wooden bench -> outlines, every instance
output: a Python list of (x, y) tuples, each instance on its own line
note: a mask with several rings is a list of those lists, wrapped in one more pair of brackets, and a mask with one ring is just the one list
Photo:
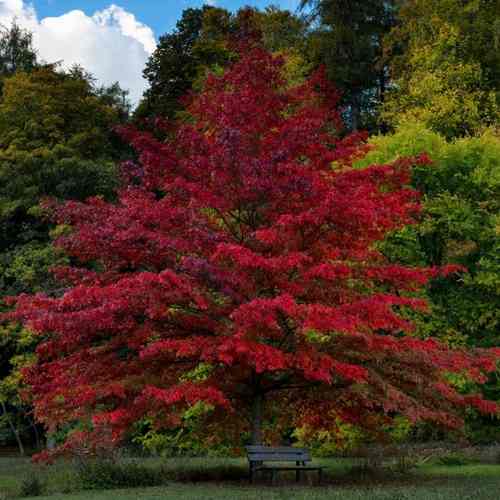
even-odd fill
[[(246, 446), (248, 462), (249, 460), (249, 478), (252, 483), (257, 472), (265, 472), (269, 471), (271, 475), (273, 485), (276, 479), (276, 472), (280, 470), (287, 470), (296, 471), (296, 482), (300, 481), (302, 471), (318, 471), (318, 482), (321, 483), (323, 467), (319, 466), (307, 465), (306, 462), (311, 462), (311, 458), (308, 450), (303, 448), (289, 447), (275, 447), (255, 446)], [(280, 462), (283, 464), (274, 464), (268, 465), (264, 462)], [(296, 464), (288, 464), (292, 462)]]

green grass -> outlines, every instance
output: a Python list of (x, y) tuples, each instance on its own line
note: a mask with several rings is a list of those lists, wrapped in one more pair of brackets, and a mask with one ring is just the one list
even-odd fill
[[(250, 486), (246, 480), (246, 465), (244, 460), (232, 459), (175, 459), (161, 463), (157, 460), (141, 460), (140, 463), (157, 470), (165, 483), (162, 487), (97, 491), (79, 491), (78, 479), (72, 466), (68, 464), (59, 464), (48, 468), (34, 466), (29, 461), (16, 458), (0, 458), (0, 499), (17, 498), (24, 478), (36, 475), (46, 483), (46, 496), (36, 497), (41, 500), (108, 500), (156, 499), (249, 500), (295, 500), (466, 500), (498, 500), (500, 496), (500, 465), (481, 465), (447, 466), (425, 465), (408, 474), (380, 473), (375, 475), (354, 473), (350, 462), (338, 460), (323, 460), (323, 464), (329, 467), (325, 476), (325, 486), (319, 486), (305, 484), (295, 485), (292, 475), (282, 474), (277, 486), (273, 487), (264, 481)], [(315, 477), (310, 472), (310, 482)]]

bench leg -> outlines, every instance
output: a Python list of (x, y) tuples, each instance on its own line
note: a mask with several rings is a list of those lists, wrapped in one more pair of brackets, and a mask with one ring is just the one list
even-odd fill
[(321, 485), (322, 483), (323, 475), (323, 471), (322, 469), (318, 469), (318, 484)]
[(296, 482), (300, 482), (300, 478), (301, 474), (299, 473), (302, 471), (296, 470)]
[(276, 471), (274, 468), (271, 472), (272, 475), (271, 478), (272, 485), (275, 485), (276, 483)]

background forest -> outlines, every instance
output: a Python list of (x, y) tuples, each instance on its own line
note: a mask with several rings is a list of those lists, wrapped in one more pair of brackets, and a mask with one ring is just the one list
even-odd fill
[[(128, 124), (161, 140), (170, 137), (170, 122), (189, 123), (190, 94), (200, 91), (211, 73), (221, 77), (242, 55), (236, 48), (249, 40), (283, 59), (287, 85), (299, 85), (324, 66), (328, 80), (339, 90), (343, 127), (336, 132), (340, 138), (356, 132), (367, 154), (351, 161), (356, 170), (426, 153), (433, 165), (415, 165), (411, 185), (422, 193), (423, 210), (417, 224), (392, 232), (379, 246), (389, 261), (413, 267), (465, 266), (467, 273), (435, 276), (420, 294), (430, 302), (430, 313), (407, 313), (416, 325), (416, 336), (422, 339), (435, 338), (452, 347), (500, 347), (500, 2), (496, 0), (305, 0), (296, 14), (273, 7), (262, 10), (245, 8), (234, 13), (212, 6), (186, 9), (172, 32), (163, 35), (143, 72), (150, 85), (138, 105), (133, 107), (119, 84), (102, 88), (83, 67), (62, 70), (60, 64), (40, 60), (30, 34), (15, 24), (0, 29), (0, 299), (24, 293), (43, 293), (56, 298), (66, 290), (52, 270), (71, 263), (73, 257), (51, 243), (69, 229), (49, 216), (56, 202), (100, 197), (104, 201), (114, 201), (125, 180), (122, 165), (135, 160), (137, 155), (117, 131)], [(40, 338), (14, 321), (0, 326), (0, 446), (17, 446), (21, 454), (65, 439), (67, 430), (48, 435), (35, 419), (23, 370), (35, 362)], [(156, 432), (146, 425), (137, 426), (129, 444), (147, 451), (174, 454), (230, 453), (235, 444), (219, 439), (211, 443), (201, 440), (196, 407), (175, 430)], [(332, 454), (372, 439), (353, 424), (340, 424), (330, 433), (314, 433), (305, 426), (286, 431), (288, 439), (312, 446), (317, 453)], [(465, 437), (475, 444), (500, 440), (500, 418), (467, 410)], [(388, 433), (394, 441), (424, 441), (459, 437), (425, 424), (412, 425), (401, 417)], [(500, 374), (496, 370), (481, 389), (486, 398), (500, 402)], [(453, 382), (462, 394), (476, 393), (478, 386), (468, 378), (457, 376)], [(0, 306), (5, 313), (11, 308), (7, 299)]]

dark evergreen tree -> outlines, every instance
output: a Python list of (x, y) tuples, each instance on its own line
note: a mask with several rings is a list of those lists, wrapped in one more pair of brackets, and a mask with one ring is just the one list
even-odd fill
[(146, 92), (143, 100), (136, 111), (136, 117), (141, 118), (153, 115), (153, 114), (168, 117), (172, 117), (180, 109), (179, 100), (191, 87), (196, 73), (196, 65), (193, 53), (193, 48), (202, 28), (204, 15), (211, 7), (205, 5), (202, 9), (192, 8), (184, 10), (181, 18), (178, 22), (174, 31), (161, 36), (157, 48), (149, 60), (144, 71), (144, 77), (148, 80), (150, 87)]
[(343, 95), (343, 102), (346, 107), (346, 122), (354, 130), (373, 127), (379, 103), (383, 102), (388, 83), (388, 72), (383, 56), (383, 38), (395, 24), (395, 2), (384, 0), (302, 0), (302, 8), (310, 7), (313, 26), (310, 43), (311, 57), (317, 64), (322, 63), (326, 65), (329, 76)]

